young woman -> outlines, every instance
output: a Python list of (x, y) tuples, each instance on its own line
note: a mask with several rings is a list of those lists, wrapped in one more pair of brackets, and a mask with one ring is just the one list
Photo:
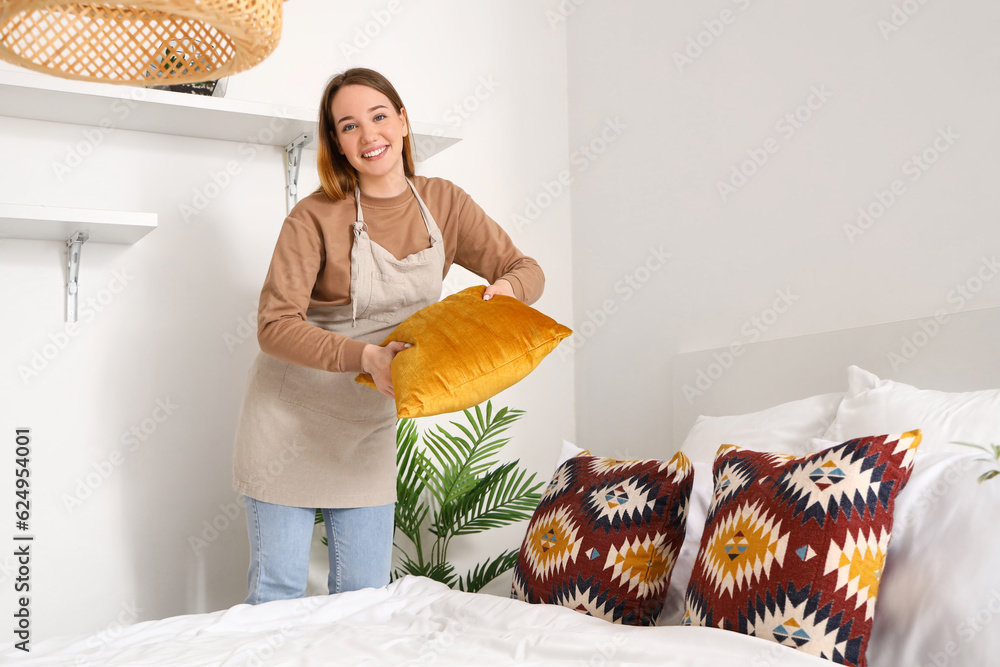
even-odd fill
[[(404, 319), (440, 298), (442, 279), (455, 262), (487, 280), (484, 300), (501, 293), (531, 304), (541, 296), (545, 278), (536, 262), (520, 252), (502, 229), (461, 189), (447, 180), (415, 176), (407, 113), (394, 87), (377, 72), (356, 67), (331, 78), (322, 97), (317, 142), (321, 188), (298, 203), (283, 223), (261, 294), (258, 315), (258, 339), (261, 350), (250, 371), (235, 443), (234, 488), (244, 495), (251, 553), (247, 603), (301, 597), (305, 594), (310, 547), (316, 507), (322, 510), (329, 543), (329, 593), (386, 585), (390, 576), (395, 500), (395, 412), (390, 364), (396, 354), (407, 354), (402, 343), (378, 344)], [(370, 372), (379, 392), (353, 382), (356, 373)]]

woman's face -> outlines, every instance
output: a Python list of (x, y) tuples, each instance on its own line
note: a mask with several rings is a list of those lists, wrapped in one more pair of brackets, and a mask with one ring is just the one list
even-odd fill
[(367, 184), (372, 186), (379, 182), (387, 183), (405, 178), (403, 164), (403, 139), (408, 133), (405, 110), (397, 113), (391, 102), (383, 93), (363, 85), (349, 85), (341, 88), (334, 97), (331, 104), (336, 138), (340, 151), (357, 171), (362, 188)]

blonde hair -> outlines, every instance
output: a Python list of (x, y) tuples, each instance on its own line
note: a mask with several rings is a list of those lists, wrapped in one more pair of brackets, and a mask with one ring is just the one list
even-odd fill
[[(321, 185), (315, 192), (323, 192), (332, 200), (342, 200), (353, 193), (358, 181), (357, 173), (346, 157), (340, 152), (336, 137), (336, 129), (332, 111), (332, 101), (342, 87), (350, 85), (363, 85), (382, 93), (388, 98), (397, 113), (401, 113), (404, 107), (398, 93), (389, 81), (378, 72), (364, 68), (352, 68), (332, 77), (327, 84), (321, 100), (318, 127), (318, 148), (317, 167)], [(414, 163), (411, 142), (412, 128), (403, 139), (403, 164), (405, 177), (410, 178), (414, 177)]]

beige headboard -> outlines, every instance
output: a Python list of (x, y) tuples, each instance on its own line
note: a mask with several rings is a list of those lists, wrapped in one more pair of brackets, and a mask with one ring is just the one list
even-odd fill
[(946, 391), (967, 391), (1000, 387), (1000, 306), (951, 314), (939, 319), (931, 317), (745, 344), (736, 356), (729, 347), (677, 354), (672, 361), (673, 416), (672, 443), (678, 448), (698, 415), (724, 415), (751, 412), (784, 402), (822, 393), (844, 391), (846, 387), (846, 368), (853, 363), (884, 378), (889, 378), (922, 388)]

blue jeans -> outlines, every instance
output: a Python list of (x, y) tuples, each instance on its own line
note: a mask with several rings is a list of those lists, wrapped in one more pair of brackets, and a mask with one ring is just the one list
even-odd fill
[[(244, 496), (251, 556), (248, 574), (248, 604), (257, 604), (273, 600), (305, 597), (310, 549), (314, 530), (316, 508), (299, 508), (268, 503)], [(373, 507), (322, 509), (329, 544), (328, 548), (330, 569), (328, 587), (330, 594), (370, 587), (380, 587), (389, 583), (394, 525), (394, 504)]]

